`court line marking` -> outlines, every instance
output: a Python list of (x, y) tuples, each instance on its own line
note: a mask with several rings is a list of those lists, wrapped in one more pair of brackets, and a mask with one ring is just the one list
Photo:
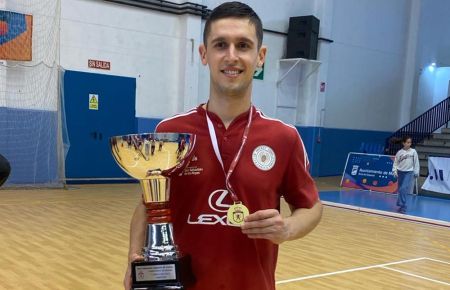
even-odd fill
[(425, 259), (441, 263), (450, 265), (450, 262), (440, 260), (432, 258), (430, 258), (426, 257)]
[(307, 276), (290, 279), (278, 281), (277, 280), (276, 284), (283, 284), (292, 282), (305, 280), (329, 276), (346, 273), (364, 270), (376, 268), (381, 268), (385, 266), (394, 265), (404, 263), (413, 262), (423, 260), (428, 258), (425, 257), (421, 257), (419, 258), (411, 259), (388, 263), (369, 266), (354, 268), (338, 271), (326, 273), (318, 274)]
[(393, 268), (391, 268), (383, 266), (379, 268), (381, 268), (397, 272), (414, 277), (426, 280), (437, 283), (445, 285), (450, 286), (450, 283), (445, 282), (433, 279), (418, 275), (404, 271)]

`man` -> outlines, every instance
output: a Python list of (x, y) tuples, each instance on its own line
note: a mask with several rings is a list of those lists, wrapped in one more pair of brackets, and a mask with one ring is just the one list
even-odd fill
[[(317, 225), (321, 217), (322, 209), (314, 183), (308, 172), (309, 164), (302, 141), (295, 128), (265, 116), (251, 105), (252, 79), (255, 68), (263, 65), (267, 49), (262, 44), (262, 24), (255, 12), (247, 5), (237, 2), (223, 3), (213, 10), (205, 25), (204, 42), (199, 49), (202, 63), (210, 68), (210, 93), (208, 103), (186, 113), (162, 121), (157, 127), (156, 132), (184, 132), (197, 134), (197, 141), (189, 167), (182, 175), (171, 179), (171, 206), (175, 240), (182, 253), (190, 255), (192, 259), (192, 269), (197, 280), (196, 284), (188, 289), (203, 290), (275, 290), (275, 270), (279, 243), (305, 236)], [(140, 204), (136, 209), (131, 223), (129, 261), (141, 259), (139, 254), (144, 243), (146, 221), (144, 205)], [(290, 205), (293, 214), (284, 219), (279, 212), (281, 195)], [(130, 266), (124, 281), (126, 289), (130, 284)]]

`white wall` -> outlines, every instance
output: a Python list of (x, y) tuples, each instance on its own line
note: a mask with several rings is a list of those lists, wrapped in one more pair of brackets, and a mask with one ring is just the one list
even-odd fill
[[(61, 65), (66, 69), (134, 77), (137, 79), (137, 99), (136, 106), (137, 116), (159, 118), (174, 114), (192, 107), (207, 99), (209, 92), (209, 70), (201, 65), (198, 55), (198, 47), (202, 40), (203, 21), (197, 16), (179, 16), (92, 0), (66, 0), (62, 2), (61, 36)], [(278, 60), (284, 56), (287, 37), (265, 32), (263, 43), (269, 47), (265, 69), (264, 81), (254, 81), (254, 103), (270, 116), (274, 116), (276, 100), (276, 81), (278, 77)], [(316, 13), (315, 2), (307, 0), (297, 1), (292, 0), (278, 1), (266, 0), (262, 1), (244, 1), (253, 7), (263, 20), (264, 28), (286, 32), (288, 27), (288, 20), (290, 16), (308, 15)], [(111, 62), (111, 71), (88, 69), (87, 59), (97, 59)], [(193, 1), (212, 8), (226, 1)]]
[[(297, 99), (296, 124), (303, 126), (322, 126), (336, 128), (392, 131), (398, 128), (420, 109), (426, 110), (434, 101), (419, 95), (419, 68), (433, 60), (450, 63), (448, 51), (450, 44), (450, 25), (448, 20), (450, 1), (442, 0), (282, 0), (246, 0), (260, 16), (266, 29), (287, 32), (289, 16), (314, 15), (321, 20), (320, 36), (335, 40), (332, 44), (319, 42), (318, 60), (322, 63), (317, 73), (310, 80), (305, 95)], [(168, 116), (190, 108), (207, 99), (209, 91), (209, 71), (199, 63), (198, 47), (202, 40), (203, 21), (197, 16), (180, 16), (93, 0), (63, 0), (62, 5), (61, 34), (61, 65), (67, 69), (135, 77), (137, 81), (137, 97), (136, 108), (138, 117), (159, 118)], [(254, 103), (270, 116), (276, 116), (277, 80), (279, 76), (279, 60), (285, 56), (286, 36), (269, 33), (264, 33), (264, 44), (269, 46), (263, 81), (254, 80)], [(112, 71), (98, 71), (87, 68), (87, 59), (97, 59), (111, 61)], [(225, 1), (209, 0), (196, 0), (211, 9)], [(318, 93), (318, 87), (319, 82), (326, 82), (326, 92)], [(324, 120), (320, 121), (324, 109)]]
[(450, 76), (450, 67), (436, 67), (433, 71), (428, 68), (424, 68), (420, 75), (418, 89), (418, 94), (420, 97), (417, 101), (417, 106), (423, 108), (428, 108), (440, 102), (448, 97), (448, 93)]
[(418, 88), (413, 97), (415, 105), (412, 112), (413, 117), (418, 116), (444, 98), (443, 96), (440, 100), (433, 97), (433, 94), (424, 88), (426, 80), (432, 77), (427, 70), (427, 66), (434, 62), (437, 64), (437, 67), (449, 67), (450, 65), (450, 13), (450, 1), (444, 0), (421, 0), (421, 10), (419, 31), (419, 35), (417, 43), (416, 68)]
[(366, 0), (340, 0), (334, 2), (334, 10), (332, 26), (332, 38), (334, 42), (331, 46), (328, 73), (328, 91), (326, 99), (325, 127), (389, 131), (397, 128), (398, 112), (402, 90), (406, 40), (410, 9), (410, 2), (406, 0), (397, 1), (385, 0), (376, 1)]
[(418, 96), (421, 96), (416, 101), (417, 108), (422, 108), (421, 113), (425, 112), (427, 109), (424, 108), (430, 108), (433, 104), (433, 99), (435, 84), (435, 79), (436, 71), (431, 71), (427, 68), (425, 68), (421, 71), (418, 83)]
[(449, 87), (450, 75), (450, 67), (439, 67), (441, 68), (436, 68), (436, 72), (435, 85), (433, 95), (433, 104), (436, 104), (449, 97), (449, 93), (448, 91)]
[[(185, 47), (190, 40), (186, 39), (182, 27), (186, 19), (175, 15), (98, 1), (86, 0), (64, 0), (62, 4), (61, 35), (61, 65), (66, 69), (81, 71), (111, 74), (136, 78), (137, 88), (136, 113), (138, 117), (163, 117), (183, 110), (184, 97), (180, 85), (183, 81), (184, 71), (180, 67), (184, 60)], [(88, 59), (102, 60), (111, 62), (111, 71), (88, 69)]]

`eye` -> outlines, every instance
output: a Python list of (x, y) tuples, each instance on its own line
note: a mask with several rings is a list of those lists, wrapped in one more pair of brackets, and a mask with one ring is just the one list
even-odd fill
[(240, 49), (246, 49), (250, 48), (250, 45), (248, 43), (244, 42), (239, 42), (241, 43), (238, 43), (237, 47)]
[(222, 42), (216, 42), (214, 45), (214, 47), (219, 48), (219, 49), (224, 48), (226, 47), (226, 43), (221, 41)]

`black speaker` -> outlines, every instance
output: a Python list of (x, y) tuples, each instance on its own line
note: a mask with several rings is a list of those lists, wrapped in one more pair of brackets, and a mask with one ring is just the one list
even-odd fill
[(315, 17), (311, 15), (307, 16), (290, 17), (289, 22), (289, 26), (287, 44), (287, 49), (286, 58), (296, 58), (317, 59), (318, 38), (319, 32), (320, 20)]

